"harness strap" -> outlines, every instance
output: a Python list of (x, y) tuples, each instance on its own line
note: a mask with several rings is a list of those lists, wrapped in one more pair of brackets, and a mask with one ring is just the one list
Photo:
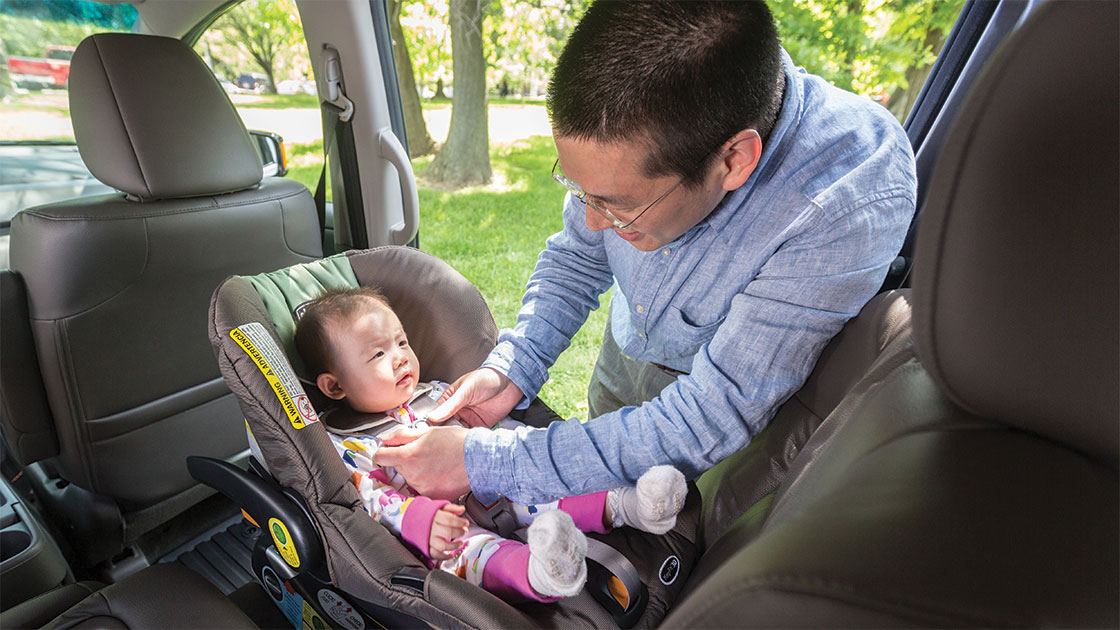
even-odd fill
[[(587, 537), (587, 561), (595, 562), (610, 574), (606, 590), (619, 605), (622, 612), (628, 610), (631, 602), (635, 602), (642, 590), (642, 584), (637, 570), (629, 559), (616, 549), (596, 539)], [(520, 540), (527, 543), (527, 527), (518, 528), (517, 521), (509, 502), (501, 498), (489, 505), (484, 505), (470, 492), (464, 502), (468, 514), (479, 526), (496, 532), (504, 538)], [(599, 589), (592, 589), (592, 593), (599, 600)], [(610, 580), (617, 580), (618, 584), (611, 584)]]

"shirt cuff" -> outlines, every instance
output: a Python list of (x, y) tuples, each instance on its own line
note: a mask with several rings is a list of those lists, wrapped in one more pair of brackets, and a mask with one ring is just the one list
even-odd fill
[(436, 500), (422, 496), (415, 496), (409, 501), (403, 513), (401, 524), (401, 538), (407, 543), (413, 547), (426, 559), (430, 559), (430, 538), (435, 514), (444, 506), (450, 502), (443, 500)]
[(527, 407), (530, 401), (534, 398), (548, 378), (547, 369), (531, 361), (524, 360), (524, 353), (519, 353), (512, 340), (500, 338), (513, 332), (507, 329), (502, 331), (498, 344), (489, 354), (481, 367), (493, 369), (508, 378), (522, 390), (523, 397), (515, 408), (520, 409)]
[(484, 504), (491, 504), (506, 492), (514, 489), (512, 456), (514, 443), (516, 436), (515, 432), (507, 429), (496, 429), (474, 428), (468, 431), (464, 445), (464, 462), (471, 489), (477, 499)]

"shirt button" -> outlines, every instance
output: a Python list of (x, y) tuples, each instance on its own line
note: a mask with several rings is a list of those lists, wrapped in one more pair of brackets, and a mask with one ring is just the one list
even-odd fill
[(639, 313), (644, 313), (645, 309), (643, 305), (640, 304), (636, 305), (635, 310)]
[(671, 248), (665, 248), (661, 250), (661, 255), (663, 256), (667, 256), (671, 254)]
[(639, 338), (644, 339), (645, 337), (645, 336), (642, 332), (638, 332), (637, 335)]

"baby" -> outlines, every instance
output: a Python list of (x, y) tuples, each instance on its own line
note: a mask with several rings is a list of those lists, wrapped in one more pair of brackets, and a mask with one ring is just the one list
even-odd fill
[(384, 297), (373, 288), (331, 289), (302, 307), (295, 342), (320, 391), (331, 399), (345, 400), (354, 411), (379, 415), (349, 431), (331, 427), (331, 412), (322, 415), (332, 441), (349, 470), (367, 511), (416, 550), (433, 566), (451, 572), (509, 601), (551, 601), (579, 593), (586, 578), (586, 531), (603, 533), (625, 524), (652, 533), (662, 534), (673, 528), (687, 489), (682, 474), (670, 466), (653, 467), (638, 479), (637, 488), (625, 488), (562, 499), (551, 504), (512, 507), (519, 527), (528, 527), (528, 544), (502, 538), (464, 518), (465, 506), (420, 496), (391, 468), (378, 468), (371, 460), (381, 442), (374, 434), (356, 432), (390, 423), (396, 426), (422, 426), (427, 412), (448, 396), (445, 383), (418, 383), (420, 366), (400, 322)]

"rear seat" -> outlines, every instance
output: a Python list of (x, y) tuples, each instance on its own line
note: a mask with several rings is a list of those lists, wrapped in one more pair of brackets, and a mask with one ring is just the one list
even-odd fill
[(97, 582), (81, 582), (59, 588), (24, 602), (0, 614), (0, 628), (172, 628), (245, 629), (258, 627), (244, 613), (211, 584), (189, 569), (176, 564), (156, 564), (104, 588)]
[(729, 457), (704, 474), (697, 483), (703, 497), (701, 521), (702, 547), (706, 555), (720, 556), (720, 550), (711, 548), (718, 539), (720, 548), (738, 548), (751, 540), (771, 506), (774, 493), (788, 472), (791, 463), (823, 421), (853, 388), (875, 366), (881, 365), (910, 334), (911, 319), (910, 290), (899, 290), (878, 294), (842, 330), (823, 351), (812, 373), (800, 390), (783, 405), (767, 428), (752, 440), (751, 447)]

